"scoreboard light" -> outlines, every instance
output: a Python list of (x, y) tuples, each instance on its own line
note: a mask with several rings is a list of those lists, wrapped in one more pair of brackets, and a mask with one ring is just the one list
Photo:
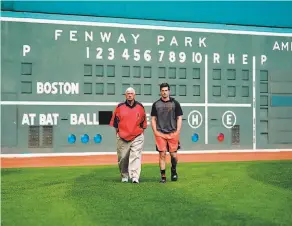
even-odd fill
[(100, 134), (96, 134), (96, 136), (94, 138), (95, 143), (101, 143), (102, 139), (102, 136)]
[(81, 142), (84, 143), (88, 143), (89, 139), (89, 136), (87, 134), (83, 134), (85, 135), (81, 136)]
[(219, 142), (222, 142), (224, 139), (224, 134), (222, 133), (220, 133), (217, 138)]
[(197, 142), (199, 139), (199, 135), (196, 133), (194, 133), (192, 137), (192, 141), (195, 142)]
[(76, 142), (76, 136), (74, 134), (70, 134), (68, 137), (68, 143), (72, 144)]

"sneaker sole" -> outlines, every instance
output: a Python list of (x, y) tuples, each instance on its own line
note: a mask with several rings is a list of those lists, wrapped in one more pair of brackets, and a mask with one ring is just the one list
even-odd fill
[(174, 178), (171, 177), (171, 181), (177, 181), (178, 179), (178, 177)]

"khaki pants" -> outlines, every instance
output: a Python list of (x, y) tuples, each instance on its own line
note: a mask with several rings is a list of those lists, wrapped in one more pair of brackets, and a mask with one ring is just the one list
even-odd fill
[(128, 142), (126, 142), (119, 138), (118, 134), (117, 137), (117, 147), (118, 163), (120, 171), (122, 177), (135, 178), (139, 179), (141, 171), (141, 158), (144, 145), (144, 136), (145, 135), (141, 134), (132, 141)]

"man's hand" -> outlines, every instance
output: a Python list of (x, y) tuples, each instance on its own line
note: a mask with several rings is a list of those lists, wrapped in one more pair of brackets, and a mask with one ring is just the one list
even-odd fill
[(179, 137), (180, 136), (180, 132), (182, 131), (179, 130), (177, 130), (174, 132), (173, 133), (175, 137)]
[(156, 118), (157, 117), (153, 116), (151, 118), (151, 123), (153, 132), (155, 136), (160, 136), (160, 134), (157, 130), (156, 125)]
[(155, 130), (154, 133), (155, 136), (162, 136), (162, 135), (159, 131)]

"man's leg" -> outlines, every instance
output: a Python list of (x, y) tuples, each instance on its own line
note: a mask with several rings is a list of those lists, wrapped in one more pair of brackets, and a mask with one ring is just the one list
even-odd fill
[(164, 183), (166, 182), (166, 160), (165, 162), (166, 156), (166, 151), (159, 151), (159, 162), (161, 177), (161, 181), (159, 182)]
[(173, 181), (177, 181), (178, 177), (176, 166), (177, 166), (178, 159), (177, 155), (177, 151), (179, 148), (179, 137), (178, 135), (174, 135), (168, 140), (170, 156), (171, 156), (171, 180)]
[(167, 182), (166, 181), (166, 163), (165, 159), (166, 160), (167, 142), (165, 138), (161, 136), (155, 136), (156, 146), (157, 150), (159, 153), (159, 163), (161, 178), (160, 182), (163, 183)]
[(129, 161), (130, 147), (130, 143), (128, 143), (124, 141), (118, 137), (117, 138), (117, 147), (118, 163), (120, 172), (122, 179), (123, 182), (127, 182), (128, 180), (129, 174), (128, 169)]
[(171, 158), (171, 180), (173, 181), (177, 181), (178, 177), (177, 171), (176, 168), (178, 160), (177, 155), (177, 153), (175, 152), (170, 152)]
[(134, 141), (131, 142), (130, 150), (129, 165), (129, 170), (130, 178), (132, 178), (132, 182), (135, 183), (139, 183), (139, 181), (141, 170), (141, 159), (144, 146), (144, 136), (142, 133), (141, 135), (135, 138)]

